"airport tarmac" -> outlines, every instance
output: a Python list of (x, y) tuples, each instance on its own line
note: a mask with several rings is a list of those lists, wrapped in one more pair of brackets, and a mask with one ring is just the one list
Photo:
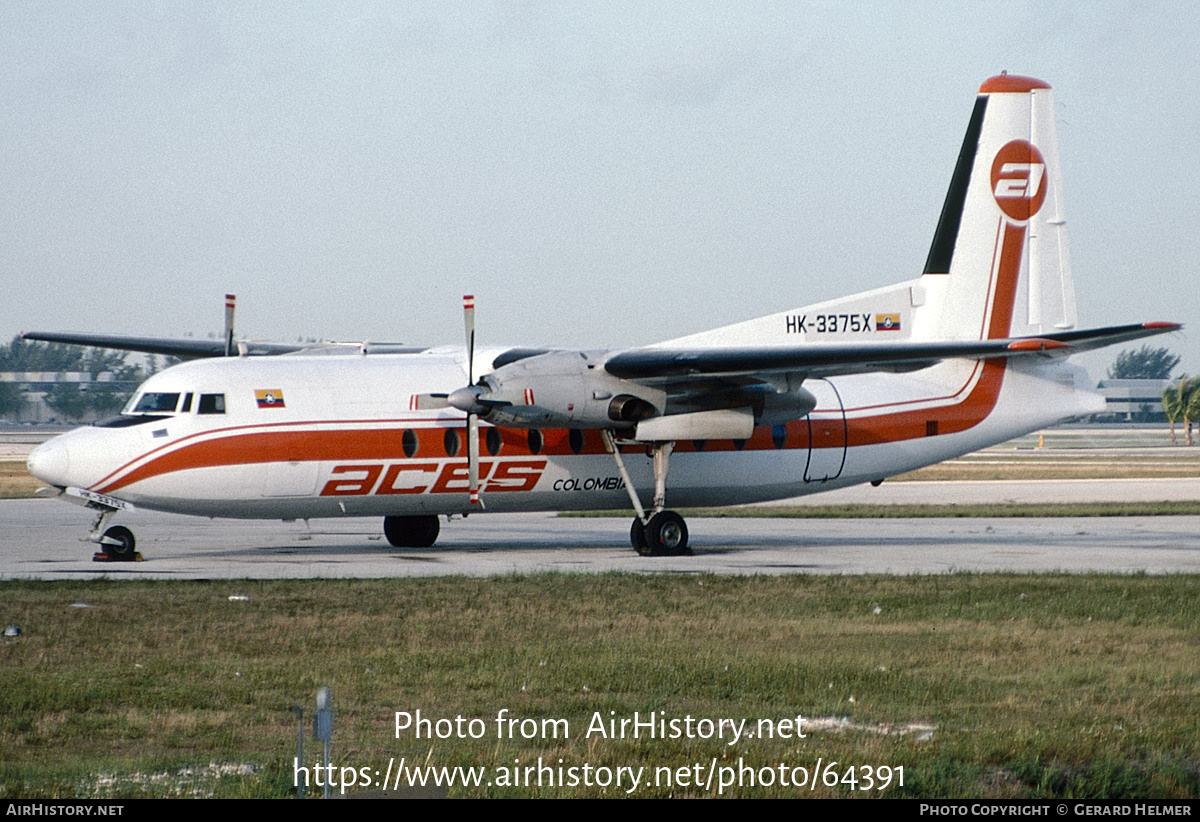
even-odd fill
[[(137, 510), (120, 516), (120, 522), (134, 530), (144, 561), (136, 563), (97, 563), (90, 560), (95, 546), (81, 541), (91, 522), (90, 512), (59, 500), (0, 500), (0, 579), (168, 579), (377, 578), (455, 575), (482, 576), (547, 572), (588, 573), (619, 571), (650, 573), (782, 574), (940, 573), (978, 571), (1200, 573), (1200, 517), (851, 519), (689, 518), (693, 556), (665, 558), (639, 558), (628, 545), (628, 518), (563, 518), (550, 514), (485, 514), (444, 524), (437, 546), (430, 549), (395, 549), (384, 541), (378, 519), (322, 520), (303, 522), (212, 520)], [(944, 498), (946, 489), (927, 488), (927, 492)], [(1047, 501), (1050, 489), (1042, 488), (1041, 501)]]

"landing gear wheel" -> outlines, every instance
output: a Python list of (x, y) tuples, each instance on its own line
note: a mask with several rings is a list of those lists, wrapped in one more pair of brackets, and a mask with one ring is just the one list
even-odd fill
[(635, 550), (639, 555), (646, 556), (651, 555), (650, 548), (645, 538), (645, 527), (640, 518), (635, 517), (632, 522), (630, 533), (631, 544)]
[(433, 515), (423, 516), (389, 516), (384, 518), (384, 533), (389, 543), (395, 547), (411, 547), (424, 548), (431, 547), (435, 542), (439, 534), (440, 528), (437, 516)]
[(658, 556), (678, 556), (690, 553), (687, 546), (688, 534), (687, 528), (682, 516), (673, 511), (660, 511), (652, 516), (648, 523), (644, 526), (644, 540), (647, 545), (649, 555)]
[(111, 561), (133, 562), (136, 558), (134, 534), (125, 526), (115, 526), (106, 530), (103, 535), (102, 549), (105, 556)]

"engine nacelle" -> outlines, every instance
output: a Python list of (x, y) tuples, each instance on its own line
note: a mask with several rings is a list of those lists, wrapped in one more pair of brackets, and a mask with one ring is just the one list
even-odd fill
[[(774, 425), (801, 418), (813, 410), (817, 401), (813, 394), (800, 386), (788, 391), (778, 391), (766, 385), (721, 388), (668, 408), (668, 396), (660, 389), (615, 377), (604, 369), (605, 352), (555, 351), (522, 358), (504, 365), (483, 376), (476, 385), (458, 389), (448, 396), (450, 406), (475, 414), (496, 425), (523, 428), (596, 428), (641, 429), (654, 439), (748, 437), (747, 426)], [(695, 431), (708, 431), (703, 437)]]
[(618, 423), (633, 423), (653, 417), (657, 414), (657, 409), (644, 399), (628, 394), (619, 394), (609, 402), (608, 413), (609, 419)]
[[(474, 388), (479, 415), (493, 424), (524, 428), (545, 427), (601, 428), (631, 427), (640, 421), (660, 414), (666, 403), (665, 393), (653, 388), (613, 377), (603, 369), (602, 352), (574, 352), (556, 351), (519, 360), (499, 368), (481, 378), (479, 385)], [(451, 403), (459, 406), (452, 394)]]
[(760, 396), (752, 404), (755, 414), (756, 425), (764, 425), (769, 426), (786, 423), (804, 417), (814, 409), (818, 399), (809, 391), (801, 386), (790, 391), (780, 392), (769, 390), (757, 392)]

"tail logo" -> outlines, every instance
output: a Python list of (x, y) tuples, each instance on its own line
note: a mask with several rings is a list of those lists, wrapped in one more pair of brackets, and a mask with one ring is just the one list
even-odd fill
[(1014, 140), (1001, 147), (992, 164), (991, 177), (994, 198), (1001, 209), (1012, 221), (1024, 222), (1038, 212), (1046, 197), (1045, 162), (1039, 150), (1029, 142), (1022, 140)]

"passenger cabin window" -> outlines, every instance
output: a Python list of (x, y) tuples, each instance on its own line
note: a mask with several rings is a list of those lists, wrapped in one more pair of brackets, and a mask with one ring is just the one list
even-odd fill
[(136, 413), (174, 413), (178, 404), (180, 393), (145, 393), (140, 397), (132, 411)]
[(225, 398), (224, 394), (200, 394), (197, 412), (199, 414), (225, 414)]

